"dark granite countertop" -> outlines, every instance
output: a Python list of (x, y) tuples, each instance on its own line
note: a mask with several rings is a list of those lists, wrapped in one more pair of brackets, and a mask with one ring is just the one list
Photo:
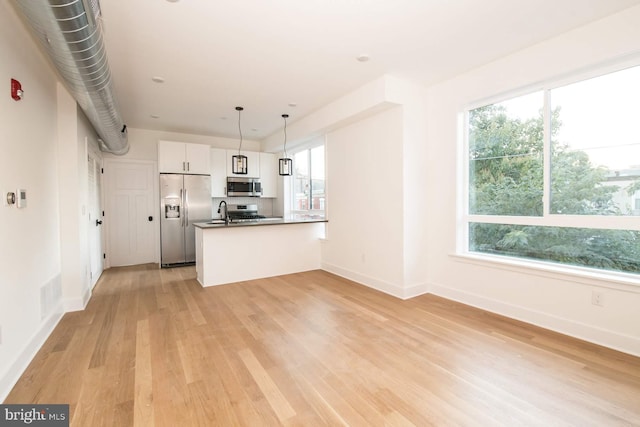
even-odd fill
[(252, 227), (259, 226), (281, 225), (292, 224), (317, 223), (329, 221), (326, 219), (295, 219), (273, 218), (269, 218), (256, 221), (246, 222), (231, 222), (227, 225), (221, 220), (214, 220), (207, 222), (194, 223), (194, 226), (202, 229), (221, 228)]

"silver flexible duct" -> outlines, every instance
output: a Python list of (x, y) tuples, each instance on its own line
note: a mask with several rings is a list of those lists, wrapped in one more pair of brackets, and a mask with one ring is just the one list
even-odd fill
[(127, 153), (129, 149), (126, 128), (120, 115), (112, 88), (111, 77), (99, 19), (100, 11), (98, 0), (15, 0), (17, 10), (21, 11), (36, 37), (42, 43), (65, 82), (67, 87), (97, 132), (102, 150), (120, 155)]

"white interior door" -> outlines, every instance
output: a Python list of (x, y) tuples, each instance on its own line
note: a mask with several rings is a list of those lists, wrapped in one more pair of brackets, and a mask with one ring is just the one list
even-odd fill
[(88, 153), (88, 222), (87, 226), (88, 230), (91, 287), (95, 286), (103, 270), (102, 220), (101, 191), (101, 178), (100, 174), (101, 164), (101, 160), (97, 158), (91, 153)]
[(105, 163), (105, 180), (108, 186), (107, 193), (107, 205), (104, 218), (108, 231), (108, 247), (107, 258), (110, 266), (123, 266), (157, 262), (155, 249), (157, 217), (154, 197), (156, 180), (155, 166), (153, 162), (139, 161), (124, 161), (108, 159)]

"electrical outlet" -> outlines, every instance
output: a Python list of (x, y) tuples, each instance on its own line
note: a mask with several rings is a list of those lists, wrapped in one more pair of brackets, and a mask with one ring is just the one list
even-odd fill
[(604, 305), (604, 297), (603, 293), (599, 291), (593, 290), (592, 293), (592, 304), (598, 306), (603, 307)]

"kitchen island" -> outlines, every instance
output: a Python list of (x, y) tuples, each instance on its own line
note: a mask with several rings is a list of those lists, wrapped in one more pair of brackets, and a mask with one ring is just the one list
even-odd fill
[(212, 223), (195, 223), (197, 281), (204, 287), (312, 270), (320, 268), (320, 242), (325, 234), (325, 219), (280, 219), (267, 221), (243, 222), (226, 224), (222, 222)]

